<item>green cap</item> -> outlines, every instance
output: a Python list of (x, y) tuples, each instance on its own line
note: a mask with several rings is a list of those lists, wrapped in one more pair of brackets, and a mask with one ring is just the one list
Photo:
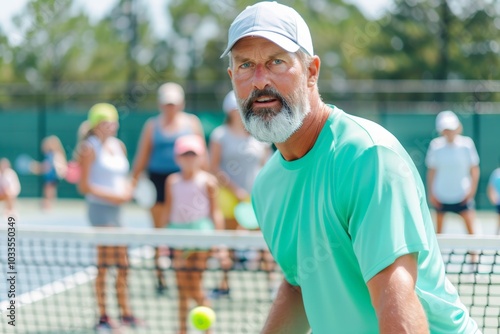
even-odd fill
[(98, 103), (91, 107), (88, 114), (88, 120), (90, 128), (91, 129), (95, 128), (99, 124), (104, 121), (108, 121), (115, 122), (118, 120), (118, 113), (116, 109), (113, 105), (106, 103)]

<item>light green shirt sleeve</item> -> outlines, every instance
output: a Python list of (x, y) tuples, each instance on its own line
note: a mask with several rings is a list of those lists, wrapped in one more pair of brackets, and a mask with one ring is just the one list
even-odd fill
[(348, 232), (351, 238), (354, 251), (359, 263), (363, 278), (367, 282), (376, 274), (391, 264), (399, 257), (406, 254), (428, 250), (428, 243), (421, 208), (422, 201), (425, 201), (422, 186), (414, 181), (416, 171), (413, 166), (406, 161), (410, 157), (402, 157), (390, 148), (383, 146), (373, 146), (366, 149), (351, 165), (348, 169), (348, 175), (343, 181), (340, 189), (345, 195), (341, 196), (344, 201), (341, 205), (344, 209), (345, 218), (348, 223)]

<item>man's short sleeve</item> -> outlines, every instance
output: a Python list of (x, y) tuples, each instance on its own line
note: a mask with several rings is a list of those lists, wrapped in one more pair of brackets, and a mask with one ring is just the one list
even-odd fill
[(428, 250), (428, 244), (423, 216), (422, 207), (426, 206), (424, 192), (420, 177), (409, 157), (402, 157), (391, 149), (383, 146), (374, 146), (364, 151), (362, 155), (357, 158), (349, 168), (350, 175), (344, 180), (341, 188), (343, 201), (348, 227), (348, 232), (365, 281), (369, 280), (376, 274), (391, 264), (399, 257), (406, 254)]

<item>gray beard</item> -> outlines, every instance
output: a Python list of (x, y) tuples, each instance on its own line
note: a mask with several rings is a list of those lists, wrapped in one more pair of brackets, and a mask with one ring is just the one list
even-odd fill
[(253, 96), (258, 94), (253, 93), (251, 97), (244, 101), (240, 101), (240, 110), (242, 120), (247, 131), (259, 141), (270, 143), (282, 143), (289, 139), (303, 124), (305, 117), (309, 114), (310, 110), (309, 100), (303, 90), (298, 91), (291, 97), (291, 101), (287, 101), (273, 89), (269, 89), (270, 93), (282, 101), (282, 108), (277, 112), (273, 109), (260, 109), (257, 113), (246, 106), (253, 100)]

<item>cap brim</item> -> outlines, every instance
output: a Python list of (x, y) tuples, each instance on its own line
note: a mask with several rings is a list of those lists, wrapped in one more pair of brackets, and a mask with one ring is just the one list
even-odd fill
[(230, 44), (228, 46), (220, 57), (221, 58), (225, 57), (231, 50), (237, 42), (246, 37), (261, 37), (267, 39), (276, 44), (285, 50), (289, 52), (297, 52), (300, 48), (300, 46), (288, 38), (280, 34), (274, 32), (268, 31), (253, 31), (253, 32), (245, 34), (241, 36)]
[(438, 132), (441, 132), (445, 130), (449, 130), (453, 131), (458, 129), (460, 125), (460, 123), (443, 123), (445, 124), (441, 124), (436, 128), (438, 128)]

